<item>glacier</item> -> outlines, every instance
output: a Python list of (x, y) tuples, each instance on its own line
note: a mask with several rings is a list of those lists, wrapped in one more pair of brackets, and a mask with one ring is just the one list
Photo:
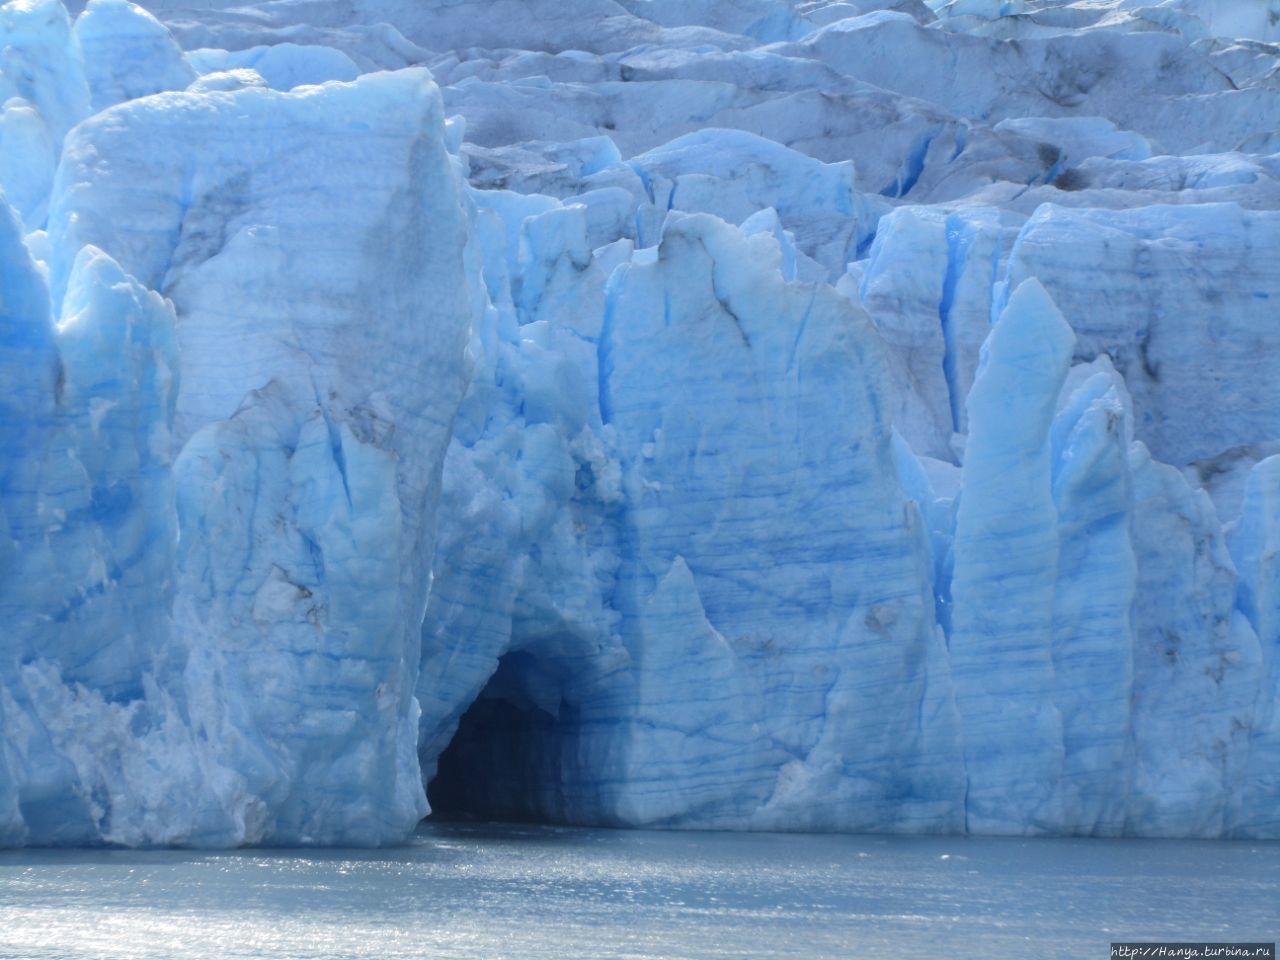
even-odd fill
[(1280, 839), (1280, 326), (1280, 5), (1273, 0), (342, 0), (7, 0), (0, 16), (0, 845), (385, 845), (403, 840), (425, 814), (636, 827)]

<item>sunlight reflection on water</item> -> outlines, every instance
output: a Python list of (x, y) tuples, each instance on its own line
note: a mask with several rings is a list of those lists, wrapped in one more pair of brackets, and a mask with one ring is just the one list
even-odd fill
[(1109, 942), (1121, 940), (1275, 940), (1280, 929), (1280, 845), (1263, 843), (854, 837), (605, 831), (545, 827), (426, 825), (409, 846), (383, 851), (18, 851), (0, 852), (0, 957), (45, 960), (52, 958), (457, 958), (719, 960), (940, 957), (965, 958), (1107, 957)]

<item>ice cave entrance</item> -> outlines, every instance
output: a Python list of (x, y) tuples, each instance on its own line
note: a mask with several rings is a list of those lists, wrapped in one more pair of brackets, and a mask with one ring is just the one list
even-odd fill
[(457, 732), (438, 759), (437, 772), (426, 788), (434, 819), (524, 822), (553, 822), (563, 819), (565, 801), (561, 766), (567, 740), (577, 738), (577, 710), (563, 698), (563, 677), (554, 663), (520, 650), (505, 655), (482, 692), (462, 716)]

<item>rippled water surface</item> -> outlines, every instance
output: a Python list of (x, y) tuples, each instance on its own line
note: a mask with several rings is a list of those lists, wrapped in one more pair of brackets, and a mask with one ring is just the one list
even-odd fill
[(707, 960), (718, 958), (858, 958), (1106, 958), (1111, 940), (1275, 941), (1280, 935), (1280, 845), (1252, 843), (850, 837), (601, 831), (542, 827), (427, 825), (407, 847), (381, 851), (259, 851), (210, 854), (168, 851), (0, 851), (0, 958), (521, 958), (649, 958)]

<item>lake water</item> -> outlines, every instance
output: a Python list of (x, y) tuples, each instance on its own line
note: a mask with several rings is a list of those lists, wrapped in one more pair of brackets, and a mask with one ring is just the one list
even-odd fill
[(1112, 940), (1275, 941), (1280, 935), (1280, 845), (1268, 843), (912, 838), (609, 831), (517, 826), (424, 825), (409, 846), (381, 851), (0, 851), (0, 958), (448, 958), (598, 960), (606, 958), (839, 960), (1107, 958)]

